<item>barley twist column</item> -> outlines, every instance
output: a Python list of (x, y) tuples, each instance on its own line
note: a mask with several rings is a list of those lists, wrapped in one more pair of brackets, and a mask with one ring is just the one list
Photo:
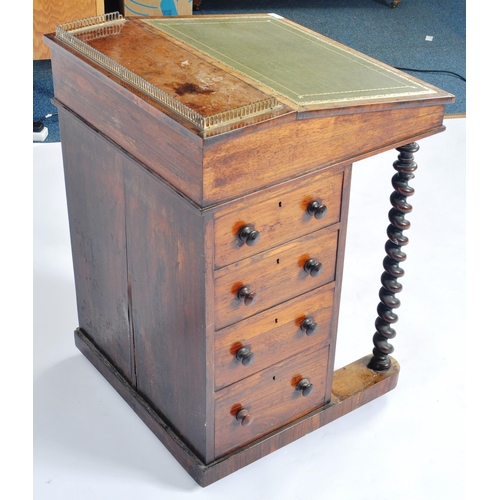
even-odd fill
[(379, 292), (380, 302), (377, 308), (378, 317), (375, 322), (376, 333), (373, 338), (374, 347), (373, 356), (370, 361), (368, 367), (377, 371), (388, 370), (392, 363), (389, 356), (395, 349), (387, 340), (395, 337), (396, 332), (391, 326), (398, 321), (398, 316), (392, 311), (400, 306), (400, 300), (395, 296), (402, 291), (402, 286), (398, 281), (404, 274), (404, 270), (398, 265), (406, 259), (406, 255), (400, 248), (408, 244), (408, 239), (402, 232), (410, 228), (410, 224), (404, 216), (412, 211), (412, 207), (407, 201), (407, 197), (414, 194), (414, 189), (407, 184), (414, 176), (413, 172), (417, 169), (413, 154), (419, 150), (418, 143), (411, 143), (396, 149), (399, 151), (398, 160), (392, 165), (397, 172), (392, 179), (392, 184), (395, 191), (391, 195), (390, 200), (393, 208), (388, 213), (390, 224), (387, 229), (388, 240), (385, 246), (386, 256), (383, 262), (384, 272), (381, 277), (382, 286)]

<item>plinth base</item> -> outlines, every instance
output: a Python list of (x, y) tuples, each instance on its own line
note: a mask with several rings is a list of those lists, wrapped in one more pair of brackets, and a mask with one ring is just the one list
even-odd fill
[(399, 372), (399, 365), (395, 359), (391, 358), (392, 364), (388, 371), (376, 372), (366, 367), (372, 356), (371, 354), (335, 371), (333, 378), (331, 402), (312, 412), (237, 450), (209, 464), (205, 464), (195, 455), (190, 450), (168, 425), (134, 389), (82, 331), (78, 329), (75, 332), (75, 343), (78, 348), (125, 400), (197, 483), (204, 487), (226, 476), (346, 414), (392, 390), (397, 384)]

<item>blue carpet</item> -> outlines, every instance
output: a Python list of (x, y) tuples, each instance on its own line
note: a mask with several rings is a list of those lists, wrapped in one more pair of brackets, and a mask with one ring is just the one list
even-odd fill
[[(466, 0), (402, 0), (398, 7), (393, 9), (389, 7), (391, 0), (257, 0), (248, 1), (238, 0), (202, 0), (201, 9), (194, 15), (213, 14), (231, 14), (273, 12), (388, 64), (400, 68), (407, 68), (409, 73), (456, 96), (456, 102), (446, 107), (446, 115), (466, 113), (466, 84), (459, 76), (466, 78)], [(33, 113), (34, 121), (57, 111), (50, 101), (53, 96), (52, 76), (50, 61), (33, 61), (33, 96), (34, 100)], [(45, 142), (60, 142), (57, 115), (44, 121), (50, 133)], [(432, 40), (425, 39), (432, 36)]]
[(48, 135), (44, 142), (60, 142), (59, 125), (57, 115), (57, 108), (50, 102), (54, 95), (52, 77), (51, 60), (42, 60), (40, 61), (33, 61), (33, 122), (37, 121), (49, 114), (54, 115), (43, 121), (48, 130)]

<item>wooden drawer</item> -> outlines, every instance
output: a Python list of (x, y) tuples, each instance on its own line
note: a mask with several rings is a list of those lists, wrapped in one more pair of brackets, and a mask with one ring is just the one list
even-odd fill
[[(329, 394), (326, 385), (329, 346), (318, 350), (294, 356), (237, 383), (218, 391), (215, 396), (215, 456), (219, 457), (237, 447), (245, 444), (321, 406)], [(296, 386), (306, 378), (313, 386), (313, 392), (305, 396)], [(238, 420), (237, 416), (242, 417), (245, 411), (248, 412), (246, 419)]]
[(215, 335), (215, 390), (220, 389), (266, 368), (273, 364), (302, 351), (328, 344), (330, 340), (334, 300), (334, 283), (330, 283), (325, 286), (286, 302), (269, 310), (218, 331)]
[[(330, 168), (280, 185), (243, 198), (218, 211), (214, 218), (215, 258), (215, 267), (219, 268), (273, 247), (280, 245), (290, 240), (315, 231), (339, 221), (343, 178), (343, 171), (339, 172), (338, 168)], [(257, 242), (251, 237), (245, 241), (245, 228), (251, 228), (260, 235)], [(308, 208), (313, 201), (319, 202), (320, 209), (316, 212), (309, 213)], [(243, 229), (243, 235), (239, 236)]]
[[(338, 237), (338, 223), (329, 227), (294, 240), (286, 244), (235, 263), (215, 271), (215, 330), (219, 329), (253, 315), (334, 280)], [(322, 266), (322, 272), (316, 276), (309, 274), (304, 268), (311, 259), (316, 259)], [(244, 291), (250, 292), (245, 297)]]

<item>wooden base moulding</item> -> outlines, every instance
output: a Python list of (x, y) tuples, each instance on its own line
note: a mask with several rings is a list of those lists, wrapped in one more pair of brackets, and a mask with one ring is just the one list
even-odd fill
[(203, 463), (186, 445), (182, 440), (126, 380), (106, 357), (80, 329), (76, 329), (75, 334), (76, 346), (124, 399), (177, 460), (199, 485), (205, 487), (282, 447), (329, 423), (388, 392), (396, 387), (400, 368), (396, 360), (391, 357), (391, 366), (387, 371), (379, 372), (372, 370), (367, 367), (372, 355), (368, 355), (334, 372), (331, 399), (329, 403), (243, 447), (209, 464)]

